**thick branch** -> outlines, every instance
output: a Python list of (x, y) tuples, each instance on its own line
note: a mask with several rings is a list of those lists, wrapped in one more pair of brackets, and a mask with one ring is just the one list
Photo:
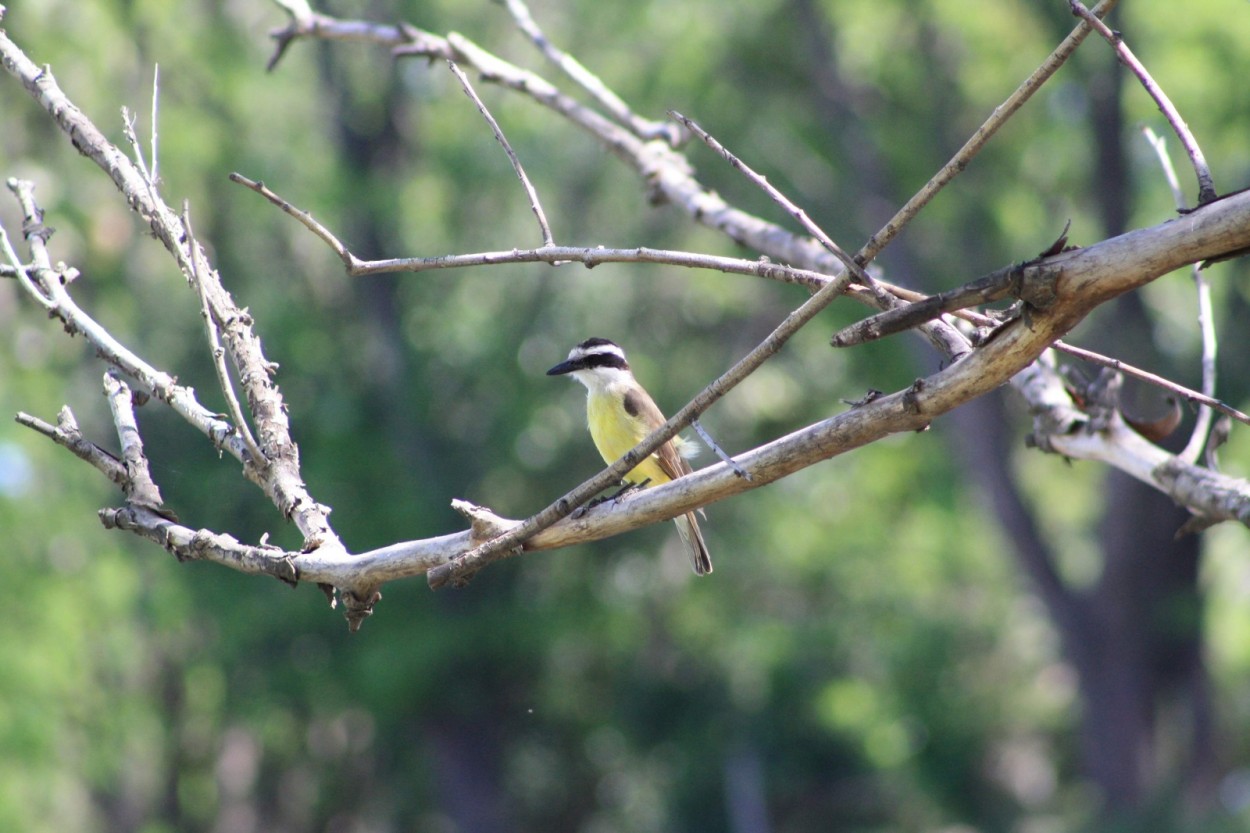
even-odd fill
[(1075, 407), (1061, 377), (1050, 362), (1040, 359), (1015, 377), (1012, 382), (1034, 406), (1034, 424), (1033, 443), (1041, 449), (1076, 459), (1098, 461), (1119, 469), (1165, 494), (1197, 515), (1207, 524), (1230, 520), (1250, 525), (1250, 482), (1198, 466), (1151, 443), (1127, 425), (1117, 410), (1109, 410), (1096, 419)]
[(243, 545), (231, 536), (203, 530), (194, 530), (179, 524), (143, 505), (130, 505), (121, 508), (100, 510), (99, 517), (105, 528), (129, 531), (160, 545), (181, 561), (205, 560), (226, 566), (244, 573), (270, 575), (294, 586), (301, 577), (295, 563), (295, 555), (275, 547)]
[[(604, 538), (654, 523), (772, 482), (814, 464), (896, 433), (916, 431), (951, 409), (1010, 380), (1024, 390), (1037, 375), (1038, 365), (1030, 366), (1055, 338), (1108, 298), (1133, 289), (1177, 267), (1250, 245), (1250, 192), (1220, 200), (1179, 219), (1047, 259), (1058, 271), (1056, 302), (1048, 309), (1004, 325), (995, 337), (960, 360), (904, 390), (878, 398), (735, 457), (752, 478), (748, 482), (724, 464), (713, 465), (672, 482), (638, 492), (574, 518), (566, 518), (524, 540), (524, 551), (548, 550)], [(370, 599), (382, 583), (428, 572), (468, 552), (485, 537), (517, 528), (517, 523), (476, 509), (475, 530), (398, 544), (354, 556), (335, 546), (298, 554), (226, 544), (233, 539), (179, 526), (139, 506), (106, 511), (105, 522), (154, 540), (184, 558), (190, 552), (241, 571), (279, 575), (289, 561), (299, 579), (335, 585), (353, 597)], [(1231, 518), (1247, 523), (1250, 484), (1230, 478), (1212, 477), (1210, 472), (1143, 448), (1139, 456), (1101, 452), (1109, 464), (1149, 472), (1153, 484), (1205, 516)], [(1052, 398), (1054, 407), (1068, 408), (1067, 428), (1050, 434), (1066, 437), (1087, 420), (1060, 389)], [(1106, 446), (1122, 439), (1094, 434), (1069, 441)], [(1024, 391), (1031, 403), (1045, 398), (1034, 392)], [(196, 536), (213, 546), (190, 547)], [(1140, 459), (1154, 460), (1154, 466), (1141, 465)]]

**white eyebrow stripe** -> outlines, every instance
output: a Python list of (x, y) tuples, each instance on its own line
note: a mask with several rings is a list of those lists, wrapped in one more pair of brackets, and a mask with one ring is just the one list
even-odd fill
[(575, 348), (569, 354), (569, 359), (584, 358), (602, 355), (614, 356), (624, 360), (626, 358), (623, 350), (617, 346), (613, 345), (597, 345), (589, 349)]
[(611, 345), (600, 345), (586, 351), (585, 355), (613, 355), (624, 358), (624, 352), (619, 347)]

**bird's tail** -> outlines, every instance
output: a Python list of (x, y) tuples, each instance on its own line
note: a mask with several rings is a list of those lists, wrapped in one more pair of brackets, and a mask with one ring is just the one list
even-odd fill
[(711, 573), (713, 569), (709, 554), (698, 524), (695, 514), (692, 512), (674, 519), (681, 539), (691, 558), (694, 571), (697, 575), (706, 575)]

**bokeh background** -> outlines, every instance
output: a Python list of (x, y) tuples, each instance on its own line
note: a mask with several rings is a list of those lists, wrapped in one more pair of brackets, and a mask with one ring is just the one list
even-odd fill
[[(962, 409), (923, 434), (892, 438), (707, 510), (715, 575), (694, 581), (669, 524), (575, 549), (518, 558), (484, 571), (467, 589), (432, 593), (420, 579), (388, 585), (377, 613), (353, 636), (318, 591), (173, 560), (158, 548), (100, 527), (95, 512), (121, 496), (73, 456), (9, 421), (0, 421), (0, 583), (6, 594), (0, 650), (0, 829), (31, 831), (501, 831), (1010, 831), (1250, 829), (1250, 550), (1246, 530), (1227, 525), (1174, 542), (1183, 512), (1095, 464), (1065, 462), (1024, 447), (1028, 416), (1008, 391)], [(362, 257), (426, 255), (538, 245), (532, 214), (497, 143), (446, 69), (358, 44), (297, 43), (271, 74), (269, 31), (287, 22), (276, 5), (238, 0), (16, 0), (2, 25), (120, 145), (124, 105), (147, 137), (154, 65), (160, 64), (160, 174), (170, 204), (189, 199), (194, 224), (239, 303), (250, 307), (288, 403), (308, 485), (353, 551), (463, 528), (448, 501), (460, 496), (522, 518), (598, 470), (577, 387), (542, 372), (591, 334), (620, 341), (661, 406), (672, 412), (755, 343), (804, 297), (800, 289), (747, 278), (640, 265), (523, 266), (351, 279), (320, 241), (226, 176), (231, 170), (262, 180), (330, 226)], [(697, 120), (799, 202), (848, 250), (872, 234), (1075, 25), (1065, 2), (865, 0), (535, 0), (538, 22), (646, 117), (675, 108)], [(1173, 216), (1172, 199), (1138, 125), (1167, 130), (1153, 105), (1094, 38), (879, 260), (888, 278), (918, 288), (945, 288), (1045, 249), (1070, 218), (1075, 245)], [(55, 232), (52, 255), (82, 270), (75, 296), (123, 341), (224, 410), (205, 347), (196, 298), (105, 177), (73, 149), (12, 77), (0, 77), (0, 173), (33, 179)], [(1224, 192), (1250, 181), (1250, 16), (1243, 1), (1126, 0), (1112, 19), (1189, 120)], [(648, 206), (642, 185), (601, 147), (519, 95), (479, 88), (536, 183), (560, 243), (681, 248), (753, 256), (668, 208)], [(744, 449), (840, 410), (870, 388), (892, 390), (935, 368), (940, 359), (912, 335), (834, 353), (827, 335), (864, 311), (838, 303), (702, 420), (728, 450)], [(112, 444), (99, 361), (8, 282), (0, 282), (0, 412), (53, 417), (67, 403), (96, 442)], [(156, 481), (185, 524), (297, 548), (299, 541), (257, 489), (172, 414), (150, 404), (139, 412)], [(1179, 272), (1103, 310), (1073, 339), (1197, 386), (1199, 350), (1192, 282)], [(334, 0), (319, 11), (463, 35), (555, 79), (500, 6), (485, 0)], [(1220, 396), (1246, 407), (1247, 265), (1237, 261), (1211, 270), (1221, 342)], [(704, 148), (688, 148), (702, 179), (736, 205), (784, 223), (766, 199)], [(1247, 434), (1236, 429), (1220, 460), (1236, 475), (1250, 470)], [(15, 236), (21, 220), (6, 193), (0, 218)], [(1148, 391), (1132, 407), (1162, 407)]]

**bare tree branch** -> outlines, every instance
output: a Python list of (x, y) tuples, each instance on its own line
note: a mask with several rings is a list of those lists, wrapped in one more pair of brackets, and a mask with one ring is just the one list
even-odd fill
[(1187, 124), (1164, 91), (1153, 79), (1149, 73), (1124, 42), (1120, 34), (1113, 31), (1100, 20), (1100, 15), (1091, 12), (1078, 0), (1069, 0), (1073, 14), (1083, 19), (1111, 44), (1119, 61), (1131, 70), (1154, 101), (1178, 137), (1193, 165), (1199, 186), (1198, 206), (1216, 199), (1217, 195), (1209, 167), (1201, 150)]
[(67, 322), (74, 322), (115, 366), (146, 391), (169, 404), (181, 415), (242, 461), (245, 475), (262, 487), (284, 516), (293, 520), (304, 536), (308, 549), (323, 545), (341, 545), (328, 522), (329, 509), (310, 497), (300, 476), (298, 449), (291, 436), (285, 404), (270, 376), (277, 367), (265, 359), (249, 315), (237, 307), (200, 246), (187, 246), (185, 231), (176, 213), (151, 189), (141, 172), (62, 91), (49, 70), (38, 67), (4, 32), (0, 30), (0, 61), (7, 72), (17, 78), (80, 152), (92, 159), (110, 178), (172, 256), (189, 282), (197, 268), (214, 317), (221, 323), (225, 346), (233, 361), (257, 426), (258, 442), (265, 459), (252, 459), (229, 425), (201, 407), (190, 392), (133, 355), (75, 305), (57, 279), (45, 281), (43, 288), (61, 306)]
[[(191, 277), (193, 286), (198, 294), (213, 366), (229, 412), (237, 431), (253, 460), (263, 460), (264, 456), (257, 443), (243, 413), (225, 362), (225, 351), (221, 346), (219, 326), (213, 315), (200, 271), (201, 259), (193, 259)], [(182, 224), (185, 229), (189, 246), (193, 249), (198, 246), (191, 223), (189, 202), (184, 201)]]
[(539, 224), (544, 246), (554, 246), (554, 241), (548, 221), (540, 203), (537, 193), (525, 172), (520, 162), (497, 122), (488, 110), (472, 86), (467, 76), (454, 62), (449, 60), (447, 64), (450, 70), (460, 83), (466, 94), (475, 105), (491, 129), (497, 141), (501, 144), (525, 190), (532, 210)]
[(45, 243), (46, 230), (42, 223), (42, 212), (34, 201), (34, 184), (27, 181), (9, 179), (9, 187), (17, 197), (25, 215), (24, 229), (27, 243), (32, 253), (32, 285), (40, 295), (48, 300), (51, 313), (61, 320), (69, 332), (82, 334), (111, 364), (137, 383), (144, 392), (164, 402), (211, 440), (217, 448), (223, 448), (240, 460), (246, 459), (246, 451), (235, 435), (234, 428), (200, 405), (191, 389), (178, 384), (173, 376), (150, 365), (123, 345), (76, 304), (67, 289), (60, 273), (52, 267)]
[(660, 264), (746, 275), (802, 286), (815, 293), (832, 279), (825, 273), (774, 263), (767, 256), (752, 260), (692, 252), (654, 249), (644, 247), (624, 248), (551, 246), (537, 249), (518, 249), (425, 257), (409, 257), (367, 261), (357, 257), (328, 229), (306, 212), (292, 205), (263, 183), (252, 180), (238, 173), (231, 173), (231, 180), (256, 192), (297, 220), (326, 243), (343, 261), (350, 276), (361, 276), (399, 272), (416, 272), (503, 264), (544, 262), (555, 265), (564, 262), (578, 262), (591, 269), (602, 263), (639, 263)]
[(133, 504), (121, 508), (100, 510), (99, 516), (105, 528), (129, 531), (156, 543), (171, 553), (180, 561), (206, 560), (246, 573), (270, 575), (294, 586), (301, 577), (295, 561), (298, 554), (285, 552), (276, 547), (243, 545), (231, 536), (203, 530), (191, 530), (143, 505)]
[[(861, 263), (871, 262), (942, 188), (956, 177), (980, 151), (990, 139), (1058, 70), (1075, 51), (1091, 31), (1089, 24), (1082, 21), (1023, 83), (1001, 104), (993, 112), (943, 168), (936, 173), (856, 254), (856, 260)], [(1097, 18), (1103, 17), (1114, 8), (1119, 0), (1102, 0), (1091, 14)]]
[[(1196, 263), (1191, 269), (1191, 276), (1195, 284), (1198, 306), (1197, 318), (1202, 340), (1202, 394), (1214, 399), (1216, 388), (1216, 367), (1217, 343), (1210, 287), (1200, 266)], [(1162, 171), (1172, 193), (1177, 209), (1183, 213), (1188, 209), (1177, 175), (1167, 151), (1166, 141), (1148, 126), (1143, 126), (1142, 131), (1147, 141), (1155, 151)], [(1213, 415), (1212, 406), (1201, 406), (1189, 442), (1179, 456), (1192, 463), (1196, 463), (1201, 455), (1212, 425)]]
[(86, 439), (83, 435), (73, 414), (68, 406), (63, 406), (59, 412), (56, 425), (52, 425), (38, 418), (24, 412), (19, 412), (15, 418), (16, 422), (45, 436), (67, 449), (102, 473), (111, 481), (120, 487), (126, 483), (128, 477), (125, 466), (111, 453)]
[(640, 117), (596, 75), (590, 71), (575, 58), (552, 44), (535, 21), (525, 3), (520, 0), (496, 0), (505, 6), (519, 29), (527, 36), (543, 55), (586, 92), (619, 123), (625, 126), (641, 139), (663, 139), (675, 147), (685, 138), (677, 127), (671, 123), (652, 121)]
[(130, 387), (111, 370), (104, 374), (103, 385), (117, 431), (121, 450), (121, 457), (126, 473), (126, 480), (122, 485), (128, 503), (148, 508), (159, 514), (168, 516), (168, 511), (164, 509), (161, 494), (150, 473), (150, 469), (135, 415), (133, 396)]
[(691, 425), (703, 441), (726, 465), (730, 466), (737, 476), (750, 480), (752, 476), (736, 462), (730, 455), (726, 453), (708, 432), (702, 426), (698, 419), (691, 419)]
[[(1217, 410), (1242, 423), (1250, 424), (1250, 416), (1226, 403), (1206, 394), (1195, 391), (1152, 373), (1133, 366), (1114, 358), (1105, 356), (1066, 343), (1056, 342), (1056, 349), (1094, 364), (1116, 370), (1144, 382), (1151, 384), (1176, 395), (1182, 399), (1204, 408)], [(1181, 454), (1183, 458), (1196, 463), (1196, 458), (1191, 459), (1187, 454)]]
[(776, 204), (793, 217), (811, 237), (816, 240), (848, 270), (860, 284), (869, 289), (883, 306), (890, 304), (875, 282), (855, 259), (848, 254), (799, 206), (784, 195), (764, 177), (744, 162), (692, 120), (676, 111), (669, 111), (673, 117), (766, 194)]
[[(432, 586), (463, 581), (484, 565), (516, 552), (544, 550), (615, 535), (753, 489), (893, 433), (921, 430), (941, 414), (1010, 381), (1045, 419), (1066, 429), (1035, 432), (1048, 448), (1065, 453), (1064, 445), (1143, 477), (1206, 519), (1250, 519), (1250, 484), (1210, 473), (1156, 448), (1133, 447), (1113, 420), (1097, 420), (1075, 408), (1066, 390), (1055, 388), (1042, 354), (1098, 305), (1180, 266), (1250, 248), (1250, 195), (1235, 195), (1208, 204), (1176, 221), (1126, 234), (1086, 248), (1051, 255), (1015, 268), (1011, 284), (1029, 303), (1028, 313), (998, 324), (975, 344), (942, 319), (933, 319), (928, 333), (952, 363), (901, 391), (867, 398), (846, 411), (736, 456), (743, 477), (723, 462), (573, 517), (568, 516), (668, 440), (777, 351), (788, 338), (840, 294), (852, 294), (882, 309), (920, 297), (897, 288), (872, 296), (873, 281), (856, 264), (875, 256), (907, 219), (962, 168), (992, 134), (1062, 62), (1089, 29), (1084, 21), (957, 155), (859, 254), (850, 259), (791, 203), (781, 203), (816, 239), (802, 237), (731, 207), (695, 179), (686, 158), (661, 141), (649, 141), (564, 95), (542, 77), (493, 56), (460, 35), (437, 36), (408, 25), (393, 27), (339, 20), (315, 13), (301, 0), (278, 0), (292, 19), (276, 36), (275, 64), (290, 43), (305, 37), (371, 41), (403, 54), (442, 58), (474, 69), (485, 79), (528, 96), (590, 133), (643, 177), (654, 199), (675, 202), (688, 216), (786, 264), (646, 249), (612, 249), (545, 246), (535, 250), (369, 261), (356, 258), (329, 230), (255, 181), (233, 177), (281, 207), (330, 245), (352, 275), (514, 262), (660, 262), (756, 276), (804, 285), (815, 293), (778, 325), (773, 333), (628, 454), (526, 521), (513, 521), (461, 501), (455, 507), (471, 521), (469, 530), (352, 555), (337, 541), (326, 520), (327, 509), (310, 498), (299, 479), (299, 460), (276, 387), (246, 313), (234, 305), (185, 222), (172, 212), (137, 168), (68, 101), (48, 72), (38, 70), (0, 31), (0, 57), (74, 142), (112, 177), (132, 206), (145, 218), (198, 292), (211, 324), (234, 363), (259, 433), (252, 450), (235, 435), (223, 437), (245, 469), (306, 536), (301, 553), (244, 545), (229, 536), (179, 525), (142, 501), (100, 513), (103, 523), (158, 542), (179, 557), (211, 560), (243, 571), (339, 587), (354, 628), (370, 613), (382, 583), (425, 572)], [(166, 391), (173, 382), (134, 358), (75, 306), (41, 248), (44, 234), (31, 198), (26, 231), (33, 264), (26, 268), (9, 246), (9, 271), (78, 328), (91, 328), (92, 343), (142, 390)], [(33, 418), (18, 419), (70, 448), (123, 486), (134, 481), (120, 462), (75, 435), (71, 414), (56, 428)], [(121, 385), (114, 393), (122, 426), (129, 401)], [(976, 312), (956, 311), (982, 329), (993, 323)], [(610, 111), (609, 98), (592, 93), (596, 101)], [(514, 19), (525, 8), (513, 2)]]
[(1037, 361), (1019, 375), (1019, 386), (1033, 388), (1029, 394), (1030, 402), (1047, 402), (1050, 407), (1035, 410), (1033, 442), (1040, 448), (1076, 459), (1098, 461), (1114, 467), (1153, 487), (1187, 508), (1207, 524), (1228, 520), (1250, 525), (1250, 481), (1221, 474), (1191, 463), (1158, 447), (1130, 428), (1116, 409), (1093, 415), (1075, 408), (1061, 378), (1050, 362)]

